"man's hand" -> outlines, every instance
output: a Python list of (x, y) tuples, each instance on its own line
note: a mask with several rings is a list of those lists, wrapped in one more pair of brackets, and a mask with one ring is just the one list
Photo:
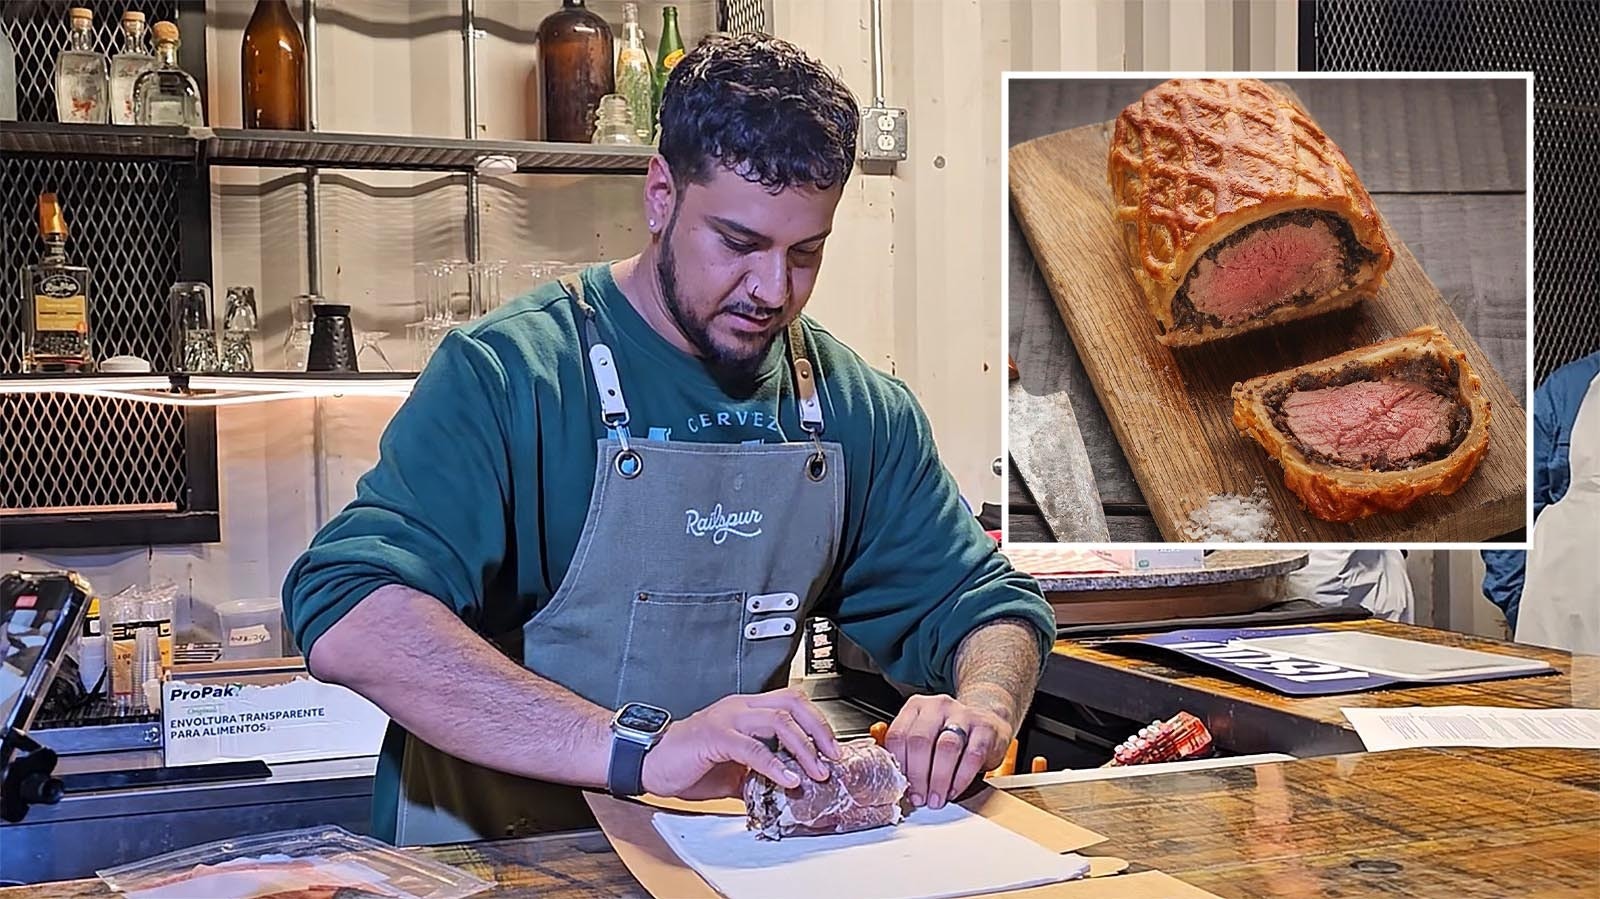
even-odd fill
[(760, 740), (774, 738), (795, 757), (804, 772), (818, 782), (828, 778), (828, 770), (819, 757), (819, 753), (836, 760), (840, 753), (839, 745), (824, 717), (800, 690), (787, 689), (761, 694), (728, 696), (685, 719), (673, 722), (657, 745), (646, 755), (642, 785), (652, 794), (689, 800), (738, 796), (746, 769), (756, 771), (789, 789), (800, 785), (800, 777), (782, 765), (775, 753)]
[(948, 695), (920, 695), (909, 698), (889, 728), (885, 741), (886, 748), (893, 754), (909, 781), (908, 794), (913, 805), (941, 808), (948, 799), (964, 791), (980, 773), (996, 768), (1003, 760), (1016, 726), (993, 710), (975, 705), (968, 705)]

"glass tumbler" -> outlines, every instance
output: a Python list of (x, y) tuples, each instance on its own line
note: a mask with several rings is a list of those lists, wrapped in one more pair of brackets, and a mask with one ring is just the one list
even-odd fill
[(211, 289), (205, 282), (176, 282), (169, 292), (169, 302), (174, 330), (174, 360), (177, 371), (197, 373), (218, 371), (221, 366), (214, 321), (214, 312)]

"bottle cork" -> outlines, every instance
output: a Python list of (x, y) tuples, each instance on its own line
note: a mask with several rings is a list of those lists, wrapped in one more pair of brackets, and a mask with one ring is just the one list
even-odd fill
[(171, 42), (175, 43), (179, 42), (179, 31), (177, 27), (174, 23), (167, 21), (155, 22), (151, 29), (157, 42)]
[(72, 7), (69, 12), (69, 19), (73, 22), (80, 20), (92, 22), (93, 18), (93, 13), (91, 9), (80, 7)]
[(46, 236), (60, 236), (65, 238), (68, 232), (56, 194), (50, 192), (40, 194), (38, 205), (40, 229), (42, 234)]
[(137, 11), (130, 10), (123, 13), (122, 18), (122, 22), (137, 22), (142, 23), (146, 21), (145, 13)]

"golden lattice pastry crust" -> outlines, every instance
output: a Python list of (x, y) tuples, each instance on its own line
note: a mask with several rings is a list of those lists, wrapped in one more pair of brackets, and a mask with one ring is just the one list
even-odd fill
[[(1255, 79), (1174, 79), (1154, 87), (1117, 117), (1111, 143), (1108, 172), (1118, 223), (1134, 274), (1161, 329), (1160, 341), (1169, 345), (1191, 345), (1346, 306), (1377, 290), (1394, 256), (1371, 200), (1342, 152), (1300, 107), (1266, 84)], [(1324, 210), (1349, 222), (1355, 238), (1375, 256), (1355, 273), (1352, 287), (1305, 304), (1284, 304), (1261, 316), (1235, 324), (1178, 327), (1172, 300), (1195, 263), (1214, 244), (1240, 228), (1269, 217), (1297, 209)]]
[[(1438, 327), (1424, 326), (1399, 337), (1330, 357), (1313, 363), (1233, 385), (1233, 422), (1240, 431), (1255, 439), (1283, 467), (1286, 485), (1303, 501), (1310, 512), (1325, 521), (1346, 522), (1376, 514), (1403, 510), (1427, 494), (1452, 494), (1469, 478), (1487, 451), (1490, 402), (1465, 356)], [(1470, 425), (1464, 438), (1446, 457), (1412, 468), (1397, 470), (1364, 470), (1326, 464), (1307, 457), (1290, 437), (1274, 424), (1266, 399), (1275, 390), (1303, 374), (1319, 375), (1333, 373), (1351, 364), (1378, 364), (1431, 355), (1447, 368), (1454, 362), (1459, 400), (1469, 409)]]

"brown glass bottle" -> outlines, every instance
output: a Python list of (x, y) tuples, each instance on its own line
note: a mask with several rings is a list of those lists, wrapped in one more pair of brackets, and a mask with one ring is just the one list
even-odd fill
[(306, 49), (300, 29), (292, 16), (285, 0), (259, 0), (244, 34), (241, 53), (242, 105), (243, 127), (247, 129), (303, 130), (307, 128), (306, 97)]
[(546, 140), (589, 143), (595, 124), (595, 112), (602, 96), (615, 91), (615, 81), (612, 31), (604, 19), (586, 9), (583, 0), (563, 0), (563, 8), (545, 18), (538, 29), (541, 75), (543, 86)]

